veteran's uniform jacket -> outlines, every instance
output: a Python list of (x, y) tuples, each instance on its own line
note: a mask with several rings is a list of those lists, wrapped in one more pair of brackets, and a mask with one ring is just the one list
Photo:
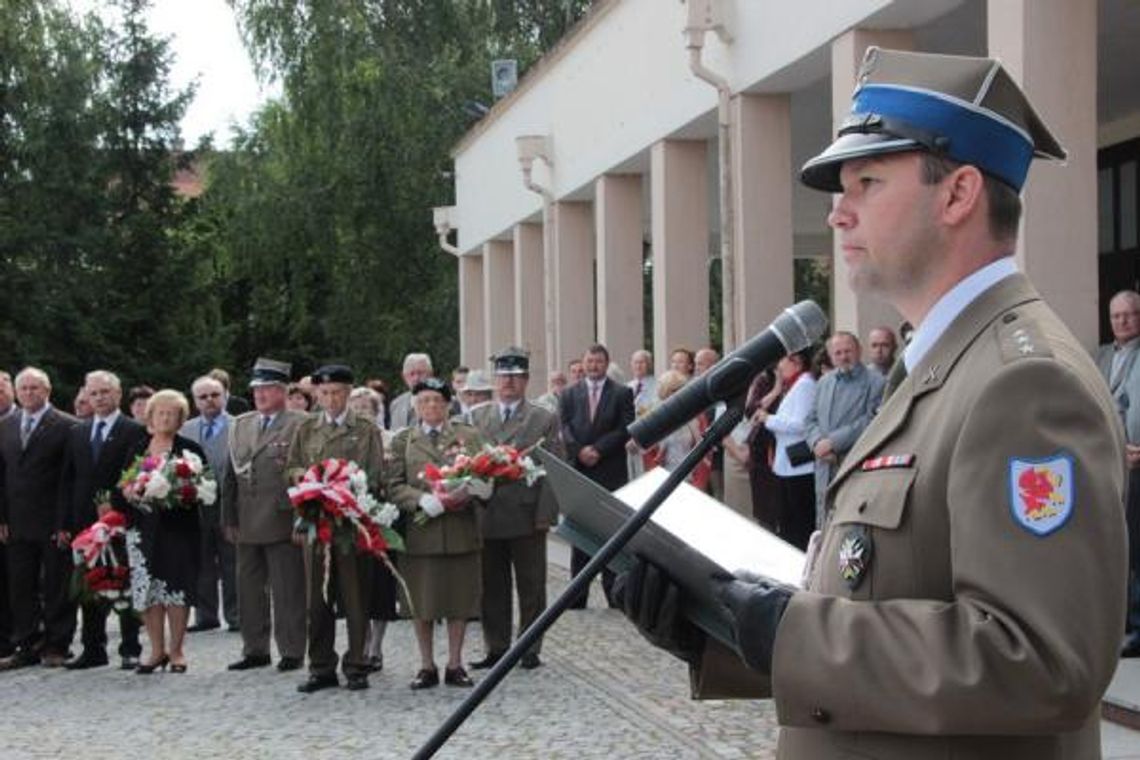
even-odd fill
[(298, 424), (292, 439), (287, 458), (286, 471), (287, 485), (292, 485), (295, 477), (302, 476), (309, 467), (324, 459), (337, 458), (353, 461), (367, 473), (370, 490), (378, 494), (384, 483), (384, 462), (382, 434), (374, 421), (358, 415), (350, 410), (345, 413), (344, 423), (338, 426), (331, 425), (324, 413), (309, 415)]
[(258, 411), (243, 414), (230, 423), (230, 456), (224, 475), (226, 484), (222, 491), (222, 525), (240, 528), (240, 544), (262, 544), (289, 541), (292, 535), (293, 511), (286, 492), (285, 471), (291, 440), (297, 428), (309, 415), (286, 409), (277, 413), (266, 430), (261, 432), (262, 416)]
[[(556, 501), (546, 481), (543, 479), (529, 487), (523, 482), (500, 485), (496, 487), (483, 516), (482, 536), (489, 539), (504, 539), (531, 535), (536, 531), (546, 530), (556, 521), (558, 509)], [(562, 443), (559, 417), (523, 399), (507, 422), (503, 423), (499, 404), (492, 403), (472, 411), (473, 423), (488, 441), (495, 444), (507, 444), (522, 450), (541, 442), (541, 447), (565, 459), (565, 448)]]
[(1124, 622), (1126, 554), (1122, 501), (1124, 470), (1123, 439), (1112, 399), (1090, 358), (1024, 277), (1018, 273), (987, 289), (962, 312), (887, 401), (849, 453), (829, 489), (822, 547), (810, 575), (809, 590), (793, 595), (778, 630), (774, 646), (772, 687), (781, 726), (779, 758), (958, 758), (1016, 760), (1099, 758), (1099, 702), (1114, 670)]
[[(475, 454), (482, 448), (483, 440), (478, 430), (461, 422), (452, 422), (441, 425), (439, 437), (434, 443), (418, 424), (403, 430), (393, 438), (391, 462), (388, 476), (389, 498), (401, 510), (411, 515), (417, 511), (420, 497), (431, 490), (419, 477), (427, 464), (443, 465), (451, 463), (457, 453)], [(405, 541), (406, 551), (409, 555), (438, 555), (461, 554), (479, 550), (482, 546), (473, 501), (462, 509), (454, 512), (446, 512), (418, 526), (409, 520)]]

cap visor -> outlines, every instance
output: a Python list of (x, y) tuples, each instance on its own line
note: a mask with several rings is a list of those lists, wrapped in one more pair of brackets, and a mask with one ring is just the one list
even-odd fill
[(903, 152), (922, 148), (920, 144), (913, 140), (882, 133), (850, 133), (839, 137), (823, 152), (806, 162), (801, 170), (800, 179), (806, 186), (826, 192), (837, 193), (842, 191), (838, 173), (844, 161), (876, 155)]

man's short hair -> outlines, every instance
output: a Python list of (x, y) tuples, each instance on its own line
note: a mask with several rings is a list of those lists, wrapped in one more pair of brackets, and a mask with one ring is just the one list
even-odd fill
[(51, 389), (51, 382), (49, 377), (45, 371), (36, 367), (28, 366), (19, 371), (15, 379), (15, 384), (18, 386), (23, 378), (28, 377), (36, 379), (48, 388)]
[(585, 355), (595, 354), (594, 355), (600, 354), (604, 356), (607, 362), (609, 362), (610, 358), (607, 348), (603, 345), (599, 343), (596, 343), (589, 346), (586, 350)]
[(432, 362), (430, 356), (426, 353), (410, 353), (405, 356), (402, 367), (402, 372), (407, 372), (414, 364), (425, 363), (429, 371), (433, 370)]
[[(1016, 241), (1022, 209), (1021, 199), (1017, 191), (1003, 182), (983, 172), (984, 184), (988, 201), (988, 223), (991, 236), (998, 241)], [(963, 164), (926, 151), (921, 152), (922, 164), (921, 179), (924, 184), (933, 185), (940, 182)]]
[(121, 391), (122, 389), (120, 378), (115, 374), (106, 370), (95, 370), (85, 374), (85, 385), (97, 380), (107, 383), (116, 390)]
[(829, 343), (838, 338), (848, 338), (853, 341), (856, 348), (860, 348), (860, 341), (856, 335), (847, 331), (835, 331), (828, 340)]
[(207, 376), (219, 382), (222, 386), (224, 391), (229, 392), (231, 385), (231, 378), (229, 373), (225, 370), (221, 368), (212, 368), (207, 374)]
[(223, 382), (211, 373), (201, 376), (194, 380), (191, 386), (192, 395), (197, 396), (199, 388), (207, 384), (215, 384), (221, 387), (224, 393), (226, 388)]

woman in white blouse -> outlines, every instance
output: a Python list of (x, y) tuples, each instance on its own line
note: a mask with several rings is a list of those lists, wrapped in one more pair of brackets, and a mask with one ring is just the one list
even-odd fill
[[(810, 361), (805, 351), (782, 358), (775, 368), (785, 392), (774, 415), (760, 408), (754, 415), (753, 422), (764, 425), (775, 436), (775, 454), (771, 469), (778, 478), (782, 493), (782, 507), (778, 522), (778, 534), (786, 541), (805, 551), (815, 524), (814, 463), (808, 450), (806, 460), (794, 465), (796, 448), (805, 449), (806, 420), (815, 402), (816, 382), (809, 369)], [(789, 458), (789, 447), (793, 452), (793, 457)]]

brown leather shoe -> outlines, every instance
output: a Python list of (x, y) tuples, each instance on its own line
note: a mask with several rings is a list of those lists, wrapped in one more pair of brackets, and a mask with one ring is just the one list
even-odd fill
[(446, 684), (450, 686), (465, 687), (471, 687), (475, 684), (462, 666), (453, 669), (449, 668), (445, 669), (445, 675), (444, 679)]
[(439, 673), (437, 668), (431, 669), (421, 669), (409, 685), (412, 690), (418, 690), (439, 686)]

